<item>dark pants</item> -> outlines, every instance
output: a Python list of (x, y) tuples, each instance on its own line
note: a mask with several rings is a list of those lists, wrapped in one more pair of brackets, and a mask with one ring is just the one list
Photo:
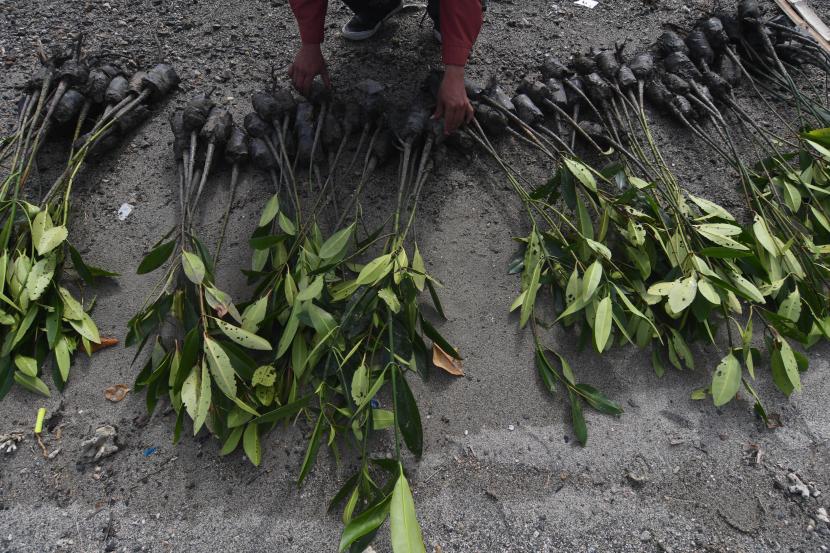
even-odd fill
[[(381, 15), (385, 13), (390, 6), (395, 4), (399, 0), (342, 0), (354, 13), (369, 16), (372, 20), (375, 14)], [(427, 5), (427, 12), (434, 22), (438, 23), (440, 14), (440, 7), (439, 0), (428, 0)]]

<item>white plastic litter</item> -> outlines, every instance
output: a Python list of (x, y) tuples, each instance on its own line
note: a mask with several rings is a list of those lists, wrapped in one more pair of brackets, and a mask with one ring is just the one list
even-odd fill
[(118, 214), (118, 220), (123, 221), (130, 215), (134, 208), (134, 206), (128, 203), (124, 203), (119, 207)]
[(595, 0), (578, 0), (574, 3), (577, 5), (585, 7), (592, 9), (597, 6), (599, 2)]

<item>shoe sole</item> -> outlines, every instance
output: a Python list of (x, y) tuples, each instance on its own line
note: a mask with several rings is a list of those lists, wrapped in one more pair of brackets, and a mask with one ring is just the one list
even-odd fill
[(360, 41), (368, 39), (375, 35), (386, 21), (398, 13), (403, 9), (403, 1), (398, 6), (377, 23), (375, 27), (366, 31), (358, 32), (353, 32), (347, 31), (345, 24), (341, 31), (343, 38), (353, 41)]

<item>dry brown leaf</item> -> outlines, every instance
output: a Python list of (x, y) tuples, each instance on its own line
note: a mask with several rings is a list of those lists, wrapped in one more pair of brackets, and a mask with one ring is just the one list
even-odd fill
[(120, 342), (117, 338), (111, 337), (102, 337), (100, 344), (92, 343), (91, 345), (91, 349), (93, 353), (105, 348), (111, 347), (116, 345)]
[(433, 344), (433, 364), (448, 373), (454, 376), (464, 376), (464, 373), (461, 360), (456, 359), (448, 354), (437, 344)]
[(117, 384), (106, 389), (105, 388), (104, 394), (106, 399), (112, 402), (118, 402), (122, 401), (130, 390), (130, 388), (123, 384)]

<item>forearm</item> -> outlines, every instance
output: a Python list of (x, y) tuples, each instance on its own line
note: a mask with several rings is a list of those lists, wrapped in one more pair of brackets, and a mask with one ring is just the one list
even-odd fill
[(443, 38), (443, 63), (448, 66), (462, 66), (466, 65), (470, 52), (477, 39), (483, 22), (481, 0), (445, 0), (440, 3), (440, 10), (441, 30)]
[(297, 21), (300, 34), (303, 44), (318, 44), (323, 43), (325, 19), (327, 8), (327, 0), (289, 0), (290, 5)]

